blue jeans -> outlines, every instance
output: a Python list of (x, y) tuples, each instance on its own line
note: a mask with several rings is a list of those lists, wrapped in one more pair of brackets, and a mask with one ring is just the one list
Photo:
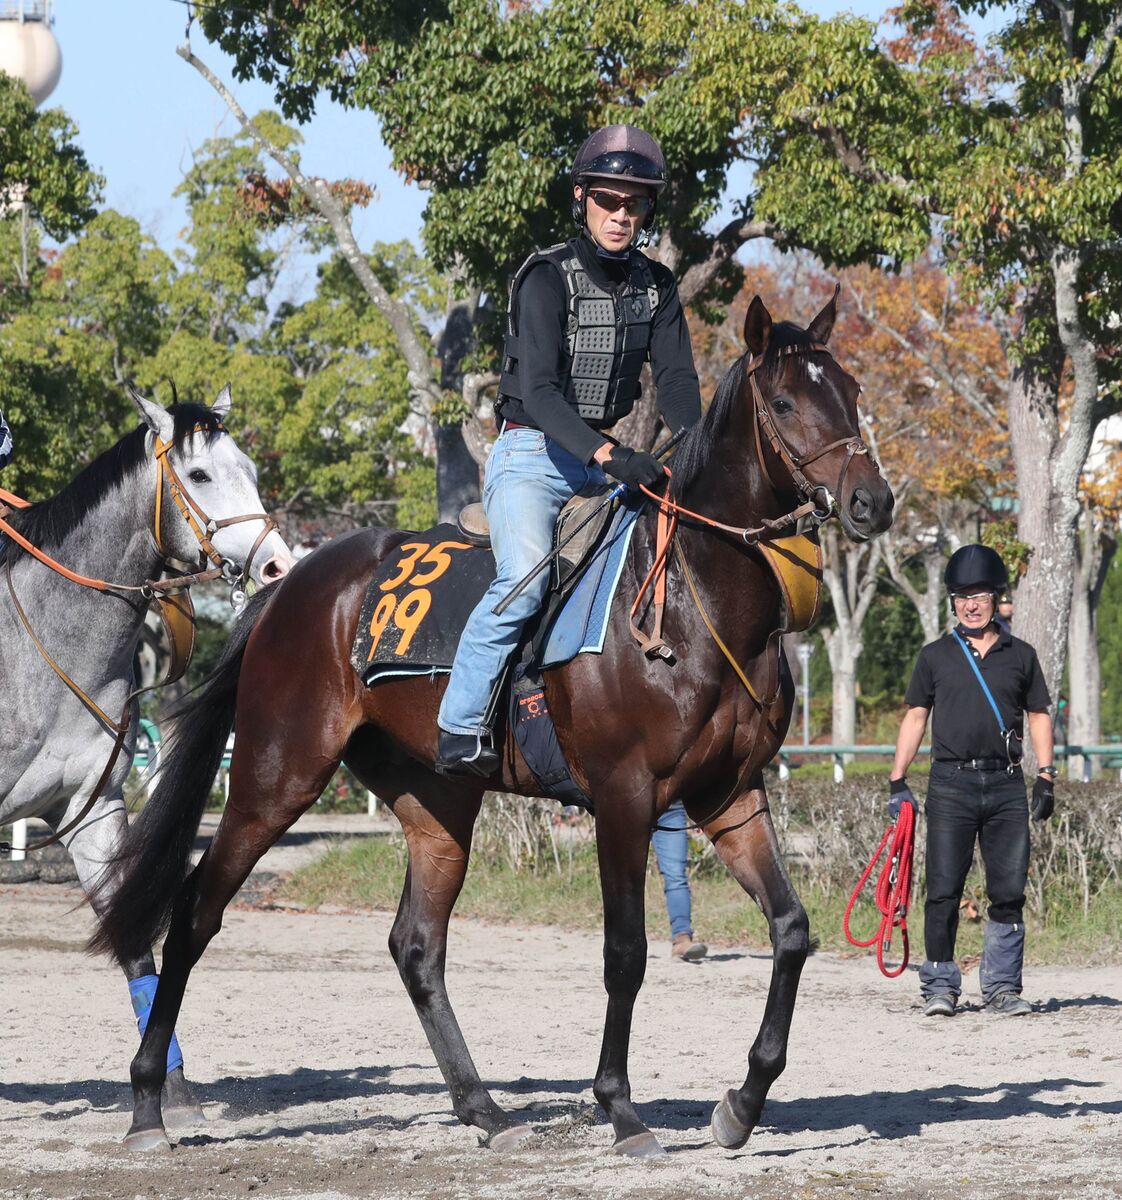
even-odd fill
[(662, 878), (672, 938), (684, 932), (692, 936), (691, 909), (691, 896), (687, 877), (688, 839), (686, 832), (687, 816), (681, 801), (673, 803), (660, 818), (658, 824), (664, 828), (656, 828), (652, 834), (651, 841)]
[(534, 566), (551, 551), (555, 524), (563, 504), (587, 487), (607, 483), (600, 466), (582, 462), (537, 430), (518, 428), (504, 431), (494, 444), (487, 463), (483, 497), (497, 569), (496, 578), (469, 617), (462, 634), (438, 717), (439, 728), (454, 734), (487, 734), (486, 717), (491, 694), (527, 622), (540, 611), (550, 583), (550, 570), (543, 569), (499, 617), (491, 611)]

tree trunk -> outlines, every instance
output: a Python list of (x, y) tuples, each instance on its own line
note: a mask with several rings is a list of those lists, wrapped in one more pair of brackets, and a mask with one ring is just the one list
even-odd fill
[[(465, 505), (480, 500), (480, 468), (469, 450), (460, 425), (443, 424), (433, 421), (433, 434), (436, 450), (436, 469), (438, 521), (454, 523), (459, 512)], [(474, 319), (475, 298), (451, 303), (437, 347), (441, 362), (441, 389), (462, 392), (464, 379), (463, 362), (474, 345)]]
[[(1101, 741), (1101, 673), (1097, 629), (1097, 612), (1105, 577), (1117, 547), (1116, 538), (1099, 529), (1093, 513), (1085, 507), (1081, 515), (1068, 644), (1069, 701), (1066, 740), (1070, 745), (1096, 745)], [(1097, 774), (1099, 763), (1094, 755), (1087, 764), (1079, 755), (1068, 758), (1068, 777), (1081, 780), (1086, 765), (1092, 775)]]
[(823, 628), (822, 633), (832, 671), (832, 723), (831, 742), (835, 745), (854, 745), (857, 732), (857, 665), (863, 649), (862, 628), (877, 587), (878, 569), (883, 550), (879, 542), (857, 544), (847, 541), (832, 523), (822, 527), (824, 581), (829, 591), (834, 612), (834, 629)]
[(1057, 404), (1063, 355), (1055, 342), (1037, 354), (1012, 365), (1008, 388), (1008, 415), (1011, 447), (1019, 485), (1018, 538), (1032, 550), (1027, 570), (1015, 588), (1017, 635), (1035, 648), (1051, 695), (1056, 697), (1062, 674), (1071, 601), (1071, 584), (1075, 563), (1075, 533), (1079, 510), (1077, 494), (1078, 472), (1071, 478), (1062, 453)]

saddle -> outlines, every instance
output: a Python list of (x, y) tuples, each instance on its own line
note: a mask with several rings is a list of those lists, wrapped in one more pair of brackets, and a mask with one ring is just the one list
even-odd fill
[[(613, 506), (603, 503), (603, 499), (612, 489), (611, 485), (603, 484), (593, 486), (569, 500), (561, 510), (553, 533), (553, 551), (559, 551), (552, 564), (551, 594), (566, 594), (599, 543), (614, 513)], [(457, 526), (464, 538), (475, 546), (489, 549), (491, 545), (489, 524), (483, 504), (477, 502), (465, 506), (458, 515)]]

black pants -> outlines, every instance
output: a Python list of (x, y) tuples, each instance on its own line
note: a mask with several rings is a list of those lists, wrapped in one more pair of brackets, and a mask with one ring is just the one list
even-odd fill
[(925, 924), (925, 953), (931, 962), (953, 961), (961, 898), (973, 856), (975, 838), (979, 840), (985, 871), (990, 920), (1004, 924), (1022, 923), (1029, 852), (1028, 808), (1023, 774), (1018, 768), (1011, 777), (1005, 770), (980, 771), (934, 762), (931, 769), (925, 812), (927, 819), (927, 842)]

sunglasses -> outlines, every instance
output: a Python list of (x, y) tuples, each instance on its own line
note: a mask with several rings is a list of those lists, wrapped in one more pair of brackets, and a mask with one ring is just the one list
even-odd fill
[(964, 593), (952, 593), (952, 599), (957, 602), (961, 602), (974, 601), (978, 602), (989, 599), (993, 599), (994, 594), (991, 590), (968, 594)]
[(603, 190), (597, 189), (588, 191), (588, 198), (600, 209), (607, 213), (612, 214), (623, 208), (628, 216), (637, 216), (644, 217), (650, 213), (654, 203), (653, 197), (646, 195), (623, 195)]

